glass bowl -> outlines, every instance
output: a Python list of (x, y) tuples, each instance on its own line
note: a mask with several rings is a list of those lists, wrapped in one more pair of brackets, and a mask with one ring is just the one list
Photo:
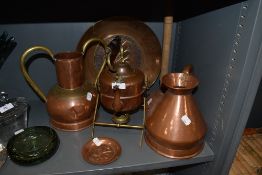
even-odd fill
[(45, 161), (55, 154), (59, 146), (60, 142), (59, 138), (56, 132), (56, 131), (49, 127), (45, 126), (35, 126), (33, 127), (25, 128), (24, 131), (20, 132), (19, 134), (15, 135), (8, 141), (7, 148), (7, 152), (11, 160), (16, 163), (20, 165), (33, 165), (41, 163)]

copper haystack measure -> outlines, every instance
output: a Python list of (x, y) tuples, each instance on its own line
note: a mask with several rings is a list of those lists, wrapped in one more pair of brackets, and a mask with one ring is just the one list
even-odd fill
[(189, 158), (194, 156), (201, 152), (204, 145), (204, 138), (207, 128), (202, 116), (192, 95), (192, 91), (198, 86), (199, 82), (197, 78), (192, 73), (192, 66), (189, 65), (184, 68), (182, 73), (170, 73), (163, 76), (162, 81), (163, 87), (167, 88), (166, 92), (157, 91), (148, 98), (147, 105), (147, 117), (145, 123), (146, 130), (145, 137), (146, 142), (153, 150), (162, 155), (171, 158)]

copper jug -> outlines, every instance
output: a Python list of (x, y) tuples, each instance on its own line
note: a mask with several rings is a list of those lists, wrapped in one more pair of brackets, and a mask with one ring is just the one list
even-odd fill
[(108, 61), (108, 65), (102, 72), (99, 78), (99, 83), (100, 99), (102, 106), (110, 112), (115, 114), (116, 118), (113, 118), (113, 121), (117, 123), (123, 124), (128, 122), (128, 118), (119, 118), (116, 116), (125, 116), (121, 114), (131, 113), (137, 109), (142, 105), (143, 99), (143, 94), (145, 90), (145, 78), (144, 74), (141, 70), (132, 68), (124, 57), (123, 55), (124, 51), (122, 46), (121, 46), (119, 54), (121, 58), (112, 66), (109, 59)]
[(204, 139), (207, 128), (202, 116), (192, 95), (192, 91), (198, 86), (199, 82), (197, 78), (192, 73), (192, 65), (188, 65), (184, 68), (182, 73), (170, 73), (163, 76), (162, 81), (163, 86), (167, 89), (165, 92), (158, 90), (149, 97), (147, 101), (147, 115), (145, 123), (146, 132), (145, 133), (145, 138), (146, 142), (153, 150), (162, 155), (171, 158), (189, 158), (196, 155), (202, 151), (204, 144)]
[[(83, 66), (83, 56), (88, 45), (93, 42), (99, 42), (103, 44), (104, 48), (106, 48), (106, 46), (102, 40), (96, 38), (92, 38), (84, 44), (82, 52), (61, 52), (54, 55), (48, 48), (41, 46), (35, 46), (28, 49), (24, 52), (20, 59), (20, 65), (23, 75), (30, 85), (46, 104), (47, 111), (50, 117), (50, 122), (52, 126), (58, 129), (69, 131), (75, 131), (83, 129), (89, 126), (93, 121), (93, 113), (95, 109), (95, 106), (97, 94), (96, 89), (85, 81), (84, 77)], [(57, 79), (57, 83), (51, 88), (46, 97), (44, 94), (36, 84), (31, 78), (28, 73), (26, 69), (26, 58), (32, 51), (40, 50), (45, 52), (50, 55), (53, 61), (55, 66)]]

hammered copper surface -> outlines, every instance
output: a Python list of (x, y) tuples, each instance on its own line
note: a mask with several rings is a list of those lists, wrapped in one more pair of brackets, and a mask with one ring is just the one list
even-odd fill
[[(108, 43), (117, 37), (120, 37), (123, 42), (125, 47), (129, 54), (128, 61), (132, 68), (137, 68), (141, 70), (148, 78), (148, 86), (151, 86), (156, 80), (160, 72), (161, 66), (161, 56), (162, 54), (160, 42), (152, 30), (144, 23), (131, 18), (125, 17), (112, 17), (100, 21), (95, 24), (88, 29), (84, 34), (78, 43), (77, 50), (81, 50), (83, 43), (87, 40), (93, 37), (97, 37), (103, 39)], [(92, 83), (94, 82), (99, 69), (103, 61), (104, 51), (102, 47), (98, 45), (92, 45), (88, 50), (88, 52), (85, 57), (85, 75), (86, 79)]]
[(160, 91), (149, 97), (147, 101), (147, 115), (145, 124), (146, 130), (145, 139), (147, 144), (158, 153), (164, 156), (172, 158), (187, 158), (195, 156), (203, 149), (204, 143), (204, 138), (207, 128), (202, 116), (192, 95), (192, 91), (199, 83), (197, 78), (193, 75), (189, 73), (187, 68), (183, 73), (171, 73), (167, 74), (162, 78), (162, 82), (167, 89), (164, 93)]
[[(100, 97), (101, 104), (108, 110), (114, 113), (124, 113), (129, 112), (135, 110), (140, 107), (143, 101), (143, 94), (145, 89), (144, 86), (144, 76), (143, 72), (138, 69), (134, 69), (130, 67), (128, 63), (119, 63), (115, 66), (116, 72), (112, 72), (108, 69), (105, 69), (101, 74), (99, 79)], [(124, 89), (116, 88), (112, 88), (112, 83), (118, 81), (121, 77), (121, 82), (125, 83), (126, 88)]]
[(98, 138), (102, 145), (98, 146), (93, 142), (93, 140), (88, 141), (83, 147), (82, 151), (82, 155), (85, 161), (92, 164), (103, 165), (111, 163), (116, 160), (117, 160), (121, 153), (121, 147), (117, 141), (111, 138), (104, 137), (100, 137)]

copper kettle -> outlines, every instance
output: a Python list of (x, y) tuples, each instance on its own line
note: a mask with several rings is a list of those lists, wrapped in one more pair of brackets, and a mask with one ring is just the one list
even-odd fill
[(172, 158), (190, 158), (200, 153), (204, 145), (204, 139), (207, 128), (200, 111), (192, 95), (192, 91), (198, 86), (199, 82), (197, 78), (192, 73), (192, 65), (188, 65), (184, 68), (182, 73), (169, 73), (162, 77), (162, 84), (166, 91), (164, 92), (158, 90), (149, 97), (147, 101), (147, 115), (145, 123), (146, 132), (145, 133), (145, 139), (147, 144), (158, 153), (164, 156)]
[[(50, 122), (55, 128), (67, 131), (75, 131), (83, 129), (89, 126), (93, 121), (93, 113), (95, 109), (95, 105), (97, 96), (96, 88), (86, 82), (84, 78), (83, 57), (86, 49), (90, 43), (97, 42), (101, 43), (106, 48), (106, 44), (101, 40), (97, 38), (92, 38), (86, 42), (83, 46), (82, 52), (61, 52), (54, 55), (48, 48), (41, 46), (35, 46), (28, 49), (24, 52), (20, 59), (20, 65), (23, 75), (30, 85), (46, 104), (47, 111), (50, 116)], [(57, 83), (51, 88), (46, 96), (31, 78), (29, 75), (25, 65), (27, 56), (32, 52), (37, 50), (41, 50), (49, 54), (51, 57), (54, 63), (56, 69)], [(108, 49), (106, 52), (108, 53)]]
[[(123, 114), (130, 113), (134, 111), (140, 107), (143, 101), (143, 94), (145, 90), (145, 78), (144, 74), (141, 70), (137, 69), (131, 67), (127, 61), (127, 57), (124, 57), (124, 49), (121, 45), (120, 49), (119, 56), (118, 62), (117, 60), (112, 67), (109, 59), (108, 61), (108, 65), (102, 72), (99, 78), (99, 83), (100, 99), (102, 106), (110, 112), (119, 115)], [(114, 122), (123, 124), (127, 122), (126, 120), (113, 120)]]

